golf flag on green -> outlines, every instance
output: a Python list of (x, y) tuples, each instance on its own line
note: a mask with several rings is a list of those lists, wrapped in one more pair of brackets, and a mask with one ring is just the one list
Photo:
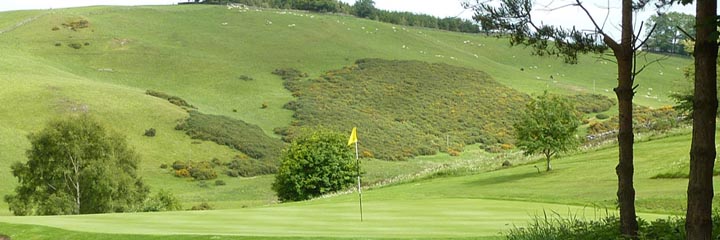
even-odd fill
[(358, 148), (358, 144), (357, 131), (356, 127), (353, 127), (348, 143), (349, 146), (353, 144), (355, 144), (356, 159), (357, 175), (357, 184), (359, 196), (360, 212), (361, 222), (363, 221), (363, 217), (362, 196), (361, 185), (360, 170), (360, 166)]
[(357, 137), (356, 127), (353, 127), (350, 138), (349, 138), (348, 142), (348, 146), (353, 145), (351, 144), (357, 143), (358, 140)]

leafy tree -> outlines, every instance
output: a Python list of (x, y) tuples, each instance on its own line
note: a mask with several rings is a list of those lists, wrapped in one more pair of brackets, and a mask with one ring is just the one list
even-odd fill
[(147, 195), (148, 189), (137, 175), (138, 156), (127, 144), (123, 137), (108, 132), (99, 124), (87, 116), (82, 116), (52, 121), (40, 132), (29, 135), (31, 149), (27, 151), (27, 163), (18, 162), (12, 165), (12, 174), (18, 178), (20, 184), (16, 187), (14, 195), (5, 195), (5, 201), (9, 203), (10, 210), (16, 215), (34, 215), (83, 214), (132, 211), (140, 208)]
[(581, 121), (579, 114), (569, 100), (560, 96), (548, 95), (547, 92), (537, 98), (530, 101), (527, 105), (524, 113), (518, 122), (514, 124), (517, 137), (517, 145), (524, 150), (525, 154), (530, 155), (539, 153), (544, 155), (546, 159), (546, 170), (551, 172), (552, 168), (550, 161), (552, 157), (561, 152), (565, 152), (573, 149), (577, 146), (579, 142), (576, 137), (577, 130)]
[(618, 189), (617, 193), (620, 213), (621, 231), (623, 235), (633, 238), (637, 238), (638, 225), (636, 217), (635, 204), (635, 191), (633, 185), (634, 166), (633, 159), (633, 146), (634, 138), (632, 124), (632, 102), (635, 92), (635, 85), (634, 81), (637, 74), (643, 70), (644, 66), (638, 66), (635, 61), (645, 40), (634, 34), (633, 23), (633, 12), (646, 6), (651, 1), (647, 0), (621, 0), (621, 36), (619, 42), (609, 36), (592, 16), (580, 0), (575, 0), (562, 7), (576, 7), (585, 12), (594, 26), (594, 32), (587, 32), (574, 28), (568, 29), (560, 27), (534, 23), (532, 16), (533, 0), (499, 0), (500, 3), (477, 0), (475, 5), (465, 4), (466, 7), (472, 7), (475, 11), (474, 19), (479, 22), (486, 32), (509, 33), (511, 45), (525, 45), (533, 47), (533, 53), (537, 55), (551, 55), (562, 57), (569, 63), (577, 63), (577, 54), (590, 53), (602, 53), (609, 48), (613, 53), (617, 64), (618, 84), (614, 90), (618, 99), (619, 117), (619, 131), (618, 135), (619, 159), (616, 171), (618, 178)]
[(377, 10), (375, 7), (375, 2), (372, 0), (357, 0), (353, 6), (353, 11), (355, 16), (362, 18), (370, 18), (374, 17)]
[(342, 134), (325, 130), (321, 130), (310, 133), (306, 133), (296, 138), (283, 152), (281, 165), (272, 187), (282, 201), (296, 201), (309, 199), (327, 193), (345, 189), (353, 184), (353, 180), (356, 175), (356, 166), (351, 148), (346, 145), (347, 141), (346, 136)]
[(694, 16), (687, 14), (676, 12), (670, 12), (663, 14), (651, 16), (646, 24), (647, 33), (650, 33), (654, 25), (654, 32), (648, 40), (645, 49), (652, 51), (681, 54), (686, 54), (683, 44), (683, 41), (689, 39), (689, 36), (695, 36), (694, 23)]

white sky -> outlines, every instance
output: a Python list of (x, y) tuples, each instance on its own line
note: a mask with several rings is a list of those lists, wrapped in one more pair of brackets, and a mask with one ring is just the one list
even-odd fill
[[(459, 17), (469, 19), (473, 14), (471, 10), (466, 10), (461, 7), (462, 0), (374, 0), (376, 7), (380, 9), (428, 14), (440, 17)], [(60, 8), (97, 5), (171, 5), (183, 0), (0, 0), (0, 12), (12, 10)], [(547, 24), (560, 25), (570, 27), (575, 26), (579, 29), (592, 29), (592, 24), (581, 10), (575, 7), (569, 7), (551, 11), (534, 11), (534, 18)], [(615, 37), (619, 36), (618, 26), (620, 19), (619, 7), (620, 1), (598, 0), (586, 0), (582, 1), (601, 25), (607, 14), (608, 19), (605, 30)], [(546, 8), (553, 8), (575, 1), (571, 0), (536, 0), (535, 8), (542, 8), (543, 3), (553, 2), (553, 5)], [(670, 10), (694, 14), (694, 6), (675, 6)], [(644, 20), (653, 14), (653, 10), (638, 14), (640, 20)], [(356, 0), (340, 0), (352, 4)]]

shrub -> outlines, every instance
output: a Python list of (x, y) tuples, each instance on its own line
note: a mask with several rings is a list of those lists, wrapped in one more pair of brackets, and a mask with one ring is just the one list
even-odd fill
[(606, 111), (616, 104), (616, 100), (608, 97), (604, 95), (596, 94), (579, 94), (572, 96), (568, 97), (568, 100), (575, 103), (583, 103), (581, 104), (576, 104), (575, 108), (579, 111), (585, 113), (597, 113)]
[(174, 163), (173, 161), (172, 168), (175, 170), (187, 169), (188, 164), (186, 162), (182, 161), (175, 161)]
[(262, 109), (264, 109), (268, 108), (268, 104), (266, 103), (262, 103), (261, 108)]
[(198, 109), (197, 108), (187, 102), (183, 99), (179, 97), (170, 95), (162, 92), (151, 90), (147, 90), (146, 93), (148, 95), (168, 100), (171, 104), (182, 107), (194, 109)]
[(163, 190), (161, 190), (153, 196), (146, 200), (143, 207), (143, 211), (146, 212), (173, 211), (182, 210), (181, 202), (170, 192)]
[(486, 152), (491, 153), (499, 153), (503, 151), (503, 150), (500, 144), (493, 144), (491, 145), (487, 145), (483, 148)]
[(144, 136), (150, 137), (154, 137), (156, 134), (156, 130), (154, 128), (150, 128), (150, 129), (145, 130)]
[(168, 167), (168, 165), (164, 163), (163, 162), (160, 166), (161, 169), (167, 169)]
[(246, 75), (242, 75), (237, 79), (245, 81), (251, 81), (255, 79), (251, 77)]
[(217, 175), (215, 171), (212, 167), (210, 163), (206, 161), (204, 161), (191, 165), (193, 166), (189, 168), (189, 173), (191, 177), (192, 177), (196, 180), (211, 180), (217, 178)]
[(367, 150), (365, 150), (359, 155), (363, 158), (374, 158), (374, 156), (372, 152)]
[(68, 44), (68, 46), (74, 49), (78, 49), (82, 48), (82, 44), (78, 43), (72, 43)]
[(347, 136), (336, 132), (322, 130), (310, 133), (303, 133), (298, 137), (283, 151), (282, 162), (272, 186), (281, 201), (296, 201), (309, 199), (327, 193), (344, 189), (352, 185), (356, 176), (356, 165), (351, 148), (347, 146)]
[(74, 31), (76, 31), (79, 29), (81, 29), (89, 27), (90, 24), (88, 20), (84, 19), (76, 19), (72, 20), (69, 20), (68, 22), (61, 24), (64, 26), (69, 28)]
[(87, 46), (91, 45), (90, 44), (89, 42), (86, 42), (82, 45)]
[(596, 118), (601, 120), (606, 119), (610, 118), (609, 117), (608, 115), (601, 113), (599, 114), (598, 114), (595, 116)]
[(270, 163), (276, 163), (282, 149), (283, 145), (280, 140), (267, 136), (261, 128), (256, 125), (252, 125), (240, 120), (234, 119), (224, 116), (204, 114), (196, 111), (190, 111), (189, 118), (178, 124), (176, 129), (185, 131), (191, 138), (212, 141), (218, 144), (227, 146), (237, 150), (253, 158), (269, 162)]
[(222, 186), (226, 185), (226, 182), (222, 180), (216, 180), (215, 183), (216, 186)]
[(505, 160), (502, 164), (502, 167), (511, 167), (512, 165), (512, 164), (509, 160)]
[(178, 177), (184, 178), (185, 177), (190, 177), (190, 172), (186, 169), (179, 169), (181, 170), (176, 170), (175, 172), (175, 176)]
[(210, 204), (204, 201), (200, 203), (200, 204), (192, 206), (193, 207), (189, 210), (212, 210), (213, 208)]
[(55, 26), (50, 30), (55, 31), (56, 31), (60, 30), (60, 28), (56, 26)]
[(264, 161), (253, 159), (242, 158), (236, 157), (230, 162), (226, 164), (227, 168), (227, 175), (231, 177), (250, 177), (259, 175), (272, 174), (277, 172), (278, 168), (276, 164)]

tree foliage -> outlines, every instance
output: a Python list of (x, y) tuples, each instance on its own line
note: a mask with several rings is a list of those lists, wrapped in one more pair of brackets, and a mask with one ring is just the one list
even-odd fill
[(645, 49), (650, 51), (677, 54), (689, 54), (685, 50), (683, 42), (690, 39), (692, 35), (695, 36), (694, 21), (694, 16), (692, 15), (676, 12), (670, 12), (664, 14), (656, 15), (652, 15), (646, 24), (646, 33), (650, 33), (654, 25), (654, 32), (648, 39), (646, 43)]
[(575, 111), (575, 107), (565, 98), (559, 96), (549, 95), (547, 92), (537, 98), (532, 100), (527, 104), (526, 108), (519, 121), (514, 124), (517, 138), (517, 145), (528, 155), (537, 154), (541, 154), (545, 156), (547, 165), (546, 171), (552, 170), (550, 159), (558, 153), (568, 151), (573, 149), (577, 146), (579, 142), (576, 136), (578, 128), (580, 124), (580, 114)]
[(148, 193), (148, 189), (137, 175), (138, 155), (128, 146), (124, 138), (119, 135), (107, 132), (102, 126), (87, 116), (80, 116), (50, 122), (42, 131), (29, 135), (31, 147), (26, 154), (28, 159), (26, 163), (17, 162), (12, 165), (12, 174), (18, 178), (19, 184), (15, 190), (15, 194), (5, 196), (11, 211), (16, 215), (38, 215), (83, 214), (133, 211), (140, 208)]
[(408, 12), (400, 12), (377, 9), (373, 0), (362, 0), (356, 1), (353, 5), (337, 0), (206, 0), (205, 3), (219, 4), (221, 3), (232, 2), (244, 4), (252, 6), (271, 8), (294, 9), (318, 12), (329, 12), (347, 14), (351, 14), (362, 18), (366, 18), (388, 23), (409, 26), (433, 28), (451, 31), (473, 33), (480, 33), (478, 25), (471, 21), (454, 17), (440, 18), (425, 14), (419, 14)]
[(320, 130), (310, 133), (305, 133), (295, 139), (283, 152), (281, 165), (272, 188), (276, 191), (280, 201), (297, 201), (309, 199), (324, 194), (344, 189), (352, 185), (356, 176), (356, 170), (357, 166), (351, 148), (347, 146), (347, 136), (339, 133), (326, 130)]

